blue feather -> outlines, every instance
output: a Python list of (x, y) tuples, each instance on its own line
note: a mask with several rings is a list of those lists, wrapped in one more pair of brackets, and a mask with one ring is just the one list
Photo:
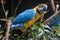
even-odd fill
[(12, 24), (11, 29), (12, 30), (16, 29), (17, 27), (24, 28), (24, 25), (23, 24), (27, 22), (33, 18), (36, 14), (36, 13), (33, 9), (29, 9), (21, 13), (15, 18), (12, 20)]
[(24, 28), (24, 25), (22, 24), (15, 24), (17, 25), (12, 25), (11, 28), (11, 30), (13, 30), (18, 27), (23, 28)]

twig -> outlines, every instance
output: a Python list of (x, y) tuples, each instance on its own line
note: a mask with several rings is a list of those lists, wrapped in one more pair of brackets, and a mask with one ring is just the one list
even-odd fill
[(20, 2), (18, 2), (14, 12), (14, 15), (13, 15), (15, 18), (16, 12), (18, 8), (21, 3), (21, 0), (18, 1)]
[(0, 39), (4, 36), (0, 35)]
[[(7, 2), (3, 1), (3, 5), (4, 4)], [(1, 0), (0, 3), (2, 3)]]
[(5, 39), (5, 35), (2, 39), (3, 40)]
[(53, 21), (53, 20), (59, 16), (60, 16), (60, 12), (59, 14), (60, 10), (58, 10), (59, 6), (57, 3), (55, 13), (45, 21), (42, 23), (47, 24), (48, 24)]
[[(8, 20), (7, 23), (8, 26), (6, 32), (6, 36), (1, 40), (4, 40), (6, 37), (6, 40), (8, 39), (8, 38), (10, 27), (11, 24), (9, 23), (12, 21)], [(5, 15), (7, 20), (7, 14), (6, 13), (9, 13), (7, 12), (6, 12), (3, 4), (3, 0), (1, 0), (4, 13), (6, 14)]]
[(43, 20), (44, 16), (44, 14), (46, 13), (43, 12), (41, 16), (40, 24)]
[(5, 39), (7, 40), (9, 36), (10, 27), (11, 23), (11, 20), (8, 20), (7, 23), (8, 27), (7, 25), (6, 35)]
[[(7, 23), (6, 34), (3, 38), (2, 40), (5, 40), (3, 39), (8, 40), (9, 36), (10, 27), (11, 23), (11, 18), (10, 20), (6, 18), (7, 21), (5, 22)], [(19, 5), (21, 1), (19, 1), (19, 3), (18, 3), (14, 13), (14, 17), (16, 12), (16, 11)], [(1, 0), (4, 13), (6, 13), (3, 3), (3, 0)], [(8, 12), (7, 11), (7, 13), (8, 13)]]
[(14, 4), (13, 0), (11, 0), (11, 16), (13, 13), (13, 2)]
[(5, 14), (7, 20), (8, 11), (5, 10), (4, 6), (4, 2), (5, 1), (1, 0), (3, 10)]
[(49, 0), (50, 4), (51, 7), (54, 12), (55, 12), (55, 7), (54, 0)]
[[(3, 36), (2, 40), (6, 40), (6, 36)], [(11, 34), (7, 35), (10, 36), (10, 35)]]
[(9, 34), (11, 22), (11, 20), (7, 20), (6, 23), (7, 23), (6, 34), (2, 39), (2, 40), (6, 39), (4, 40), (8, 40), (10, 34)]
[(55, 3), (60, 4), (60, 1), (54, 1)]
[(4, 13), (5, 13), (5, 8), (4, 7), (3, 0), (1, 0), (2, 5)]

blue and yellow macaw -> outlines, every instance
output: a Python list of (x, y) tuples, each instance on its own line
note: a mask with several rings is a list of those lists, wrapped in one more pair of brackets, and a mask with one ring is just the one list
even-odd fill
[(49, 24), (47, 24), (51, 27), (52, 26), (58, 26), (60, 24), (58, 24), (60, 20), (60, 16), (58, 16), (58, 17)]
[(41, 4), (35, 7), (36, 8), (26, 10), (18, 15), (17, 17), (12, 20), (11, 30), (18, 29), (22, 31), (23, 32), (27, 30), (28, 28), (29, 27), (33, 24), (40, 18), (42, 13), (47, 9), (47, 5), (45, 4)]

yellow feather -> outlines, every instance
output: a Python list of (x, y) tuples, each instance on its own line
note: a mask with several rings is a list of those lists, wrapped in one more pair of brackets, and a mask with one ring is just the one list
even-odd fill
[(25, 28), (24, 31), (28, 29), (27, 28), (34, 24), (40, 17), (40, 14), (37, 13), (35, 17), (31, 20), (24, 24)]

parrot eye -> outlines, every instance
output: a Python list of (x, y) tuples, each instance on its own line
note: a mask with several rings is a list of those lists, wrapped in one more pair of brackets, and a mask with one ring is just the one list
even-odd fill
[(47, 10), (45, 6), (43, 9), (45, 12)]

